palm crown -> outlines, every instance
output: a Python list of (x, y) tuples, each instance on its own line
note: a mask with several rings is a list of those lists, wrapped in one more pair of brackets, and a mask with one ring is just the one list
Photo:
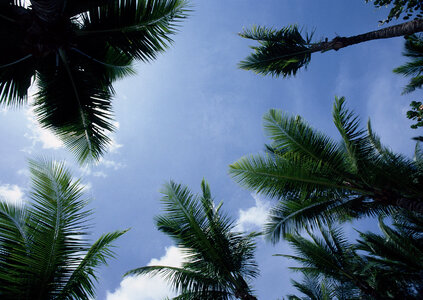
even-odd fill
[(110, 143), (108, 132), (113, 131), (111, 101), (114, 92), (112, 84), (116, 79), (134, 73), (131, 67), (133, 59), (148, 61), (153, 59), (166, 48), (170, 40), (169, 35), (174, 33), (176, 22), (185, 17), (186, 0), (68, 0), (31, 0), (31, 6), (26, 7), (23, 0), (0, 0), (0, 96), (0, 103), (6, 105), (21, 105), (27, 101), (28, 89), (35, 79), (38, 89), (33, 103), (38, 120), (43, 127), (53, 130), (76, 155), (81, 162), (91, 158), (98, 159)]
[(310, 62), (312, 54), (318, 52), (324, 52), (332, 50), (338, 51), (339, 49), (360, 43), (372, 40), (389, 38), (409, 35), (423, 31), (423, 19), (415, 19), (415, 20), (404, 23), (357, 35), (348, 37), (337, 36), (331, 40), (325, 39), (324, 40), (312, 41), (313, 34), (306, 34), (302, 36), (301, 32), (296, 25), (292, 25), (284, 27), (278, 30), (262, 26), (255, 26), (250, 29), (245, 29), (239, 36), (256, 41), (260, 45), (251, 47), (253, 51), (248, 57), (239, 64), (240, 68), (247, 70), (251, 70), (259, 74), (266, 75), (281, 76), (286, 77), (295, 75), (299, 69), (307, 67)]
[(32, 182), (32, 189), (30, 193), (31, 202), (22, 206), (17, 206), (1, 200), (0, 205), (0, 299), (7, 299), (92, 299), (95, 295), (94, 283), (97, 279), (96, 274), (96, 268), (105, 263), (109, 258), (113, 257), (112, 242), (126, 231), (117, 231), (103, 235), (94, 243), (90, 245), (87, 238), (87, 220), (91, 212), (85, 208), (87, 201), (83, 199), (83, 187), (78, 180), (74, 180), (62, 163), (43, 161), (30, 161), (30, 167)]
[(162, 191), (165, 195), (162, 200), (167, 213), (156, 218), (157, 227), (163, 232), (169, 235), (181, 249), (185, 255), (185, 261), (181, 268), (162, 266), (149, 266), (131, 270), (126, 274), (148, 274), (152, 275), (159, 274), (163, 275), (181, 294), (174, 299), (232, 299), (237, 298), (247, 300), (252, 300), (256, 299), (251, 293), (248, 281), (258, 275), (258, 271), (254, 256), (255, 244), (252, 239), (258, 234), (253, 233), (246, 235), (234, 232), (234, 226), (232, 221), (219, 211), (222, 204), (214, 205), (208, 184), (204, 180), (201, 185), (202, 189), (202, 195), (193, 195), (187, 188), (172, 182), (165, 185)]
[(313, 129), (299, 117), (292, 117), (273, 109), (263, 117), (265, 130), (272, 140), (268, 154), (243, 157), (230, 166), (230, 173), (234, 179), (247, 188), (270, 197), (280, 199), (279, 203), (270, 213), (270, 220), (265, 230), (269, 238), (275, 242), (284, 234), (304, 225), (313, 226), (320, 222), (326, 223), (326, 219), (342, 221), (363, 216), (373, 216), (383, 212), (391, 212), (395, 209), (402, 208), (423, 214), (422, 162), (423, 157), (419, 145), (417, 145), (414, 160), (394, 153), (380, 143), (379, 139), (373, 132), (369, 122), (367, 132), (359, 128), (359, 120), (352, 112), (345, 108), (345, 98), (337, 98), (334, 105), (333, 114), (334, 122), (342, 137), (342, 141), (337, 143), (327, 136)]

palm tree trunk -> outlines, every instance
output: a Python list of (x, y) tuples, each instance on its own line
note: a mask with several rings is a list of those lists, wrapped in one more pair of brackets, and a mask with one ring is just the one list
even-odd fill
[(322, 42), (314, 44), (310, 47), (311, 52), (323, 52), (331, 50), (335, 50), (336, 51), (342, 48), (352, 45), (368, 41), (370, 40), (385, 39), (394, 37), (410, 35), (419, 32), (423, 32), (423, 19), (415, 19), (415, 20), (400, 24), (384, 28), (379, 30), (373, 31), (363, 34), (353, 36), (349, 37), (340, 37), (338, 36), (333, 39), (334, 40)]

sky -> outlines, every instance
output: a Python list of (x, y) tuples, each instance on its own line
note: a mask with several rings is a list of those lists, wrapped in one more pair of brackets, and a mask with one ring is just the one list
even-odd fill
[[(39, 127), (29, 106), (11, 109), (0, 108), (0, 195), (9, 201), (27, 201), (28, 183), (27, 159), (42, 156), (66, 161), (73, 173), (83, 179), (94, 212), (92, 234), (93, 240), (104, 233), (119, 229), (132, 228), (116, 242), (116, 258), (100, 270), (97, 288), (97, 299), (116, 300), (153, 300), (175, 295), (160, 278), (133, 277), (121, 278), (130, 269), (151, 264), (181, 265), (181, 252), (172, 244), (171, 240), (155, 228), (153, 217), (161, 213), (159, 190), (164, 182), (171, 180), (188, 185), (193, 192), (199, 192), (202, 177), (208, 181), (216, 202), (224, 201), (223, 210), (231, 215), (242, 231), (259, 230), (265, 221), (268, 210), (277, 202), (273, 199), (267, 199), (243, 189), (228, 176), (228, 165), (245, 155), (262, 152), (267, 141), (263, 132), (262, 115), (272, 108), (300, 115), (312, 125), (336, 139), (340, 139), (330, 117), (334, 96), (345, 96), (349, 107), (359, 115), (363, 125), (370, 117), (375, 131), (380, 135), (383, 142), (394, 150), (412, 156), (414, 144), (410, 137), (418, 135), (418, 131), (410, 129), (411, 122), (404, 117), (410, 101), (421, 98), (421, 91), (402, 97), (401, 91), (407, 80), (391, 71), (404, 62), (402, 38), (374, 41), (322, 54), (314, 54), (307, 70), (300, 71), (296, 77), (286, 79), (260, 76), (237, 68), (237, 63), (248, 55), (254, 42), (240, 38), (237, 33), (256, 24), (277, 28), (296, 23), (305, 30), (314, 31), (317, 38), (354, 35), (381, 28), (377, 22), (387, 16), (389, 9), (377, 9), (361, 0), (350, 1), (226, 0), (206, 1), (192, 0), (192, 13), (182, 24), (171, 48), (151, 63), (136, 63), (137, 75), (123, 79), (115, 84), (116, 94), (113, 104), (117, 129), (112, 137), (113, 143), (108, 152), (97, 165), (81, 168), (55, 136)], [(290, 253), (289, 246), (284, 243), (272, 245), (259, 238), (257, 242), (257, 259), (261, 272), (260, 276), (250, 283), (259, 299), (280, 299), (287, 294), (295, 292), (288, 280), (294, 276), (288, 269), (293, 263), (283, 258), (271, 255), (278, 253)], [(376, 220), (368, 220), (347, 226), (346, 233), (353, 234), (353, 228), (377, 230)]]

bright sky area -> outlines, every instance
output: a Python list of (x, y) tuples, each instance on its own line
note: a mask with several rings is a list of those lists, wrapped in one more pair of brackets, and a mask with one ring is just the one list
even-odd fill
[[(197, 193), (203, 176), (209, 182), (216, 201), (224, 201), (223, 209), (238, 221), (240, 230), (259, 230), (265, 220), (267, 211), (276, 202), (250, 193), (239, 186), (227, 175), (228, 165), (244, 155), (263, 151), (266, 140), (262, 127), (262, 117), (271, 107), (301, 115), (315, 127), (339, 140), (331, 118), (331, 110), (335, 95), (346, 96), (348, 105), (360, 115), (364, 125), (370, 116), (375, 130), (385, 144), (400, 152), (411, 155), (414, 145), (411, 137), (419, 134), (408, 127), (412, 123), (404, 117), (410, 101), (421, 98), (421, 91), (401, 97), (401, 91), (407, 80), (391, 71), (406, 60), (401, 56), (403, 38), (369, 42), (333, 52), (313, 55), (309, 69), (290, 79), (263, 77), (237, 68), (237, 63), (248, 55), (253, 42), (240, 38), (236, 33), (255, 24), (279, 27), (295, 23), (307, 30), (315, 30), (315, 37), (332, 38), (336, 35), (348, 36), (378, 29), (378, 22), (388, 14), (388, 9), (378, 10), (361, 0), (349, 1), (263, 0), (193, 1), (190, 17), (182, 23), (170, 49), (151, 64), (137, 63), (137, 75), (122, 80), (115, 85), (116, 91), (114, 106), (118, 128), (113, 137), (114, 142), (108, 154), (96, 165), (81, 169), (74, 159), (50, 133), (39, 128), (29, 107), (0, 111), (0, 195), (12, 201), (27, 201), (27, 159), (38, 155), (66, 161), (76, 176), (81, 176), (92, 200), (90, 206), (94, 210), (92, 235), (97, 239), (102, 233), (132, 227), (130, 231), (117, 241), (116, 259), (101, 269), (97, 299), (118, 300), (141, 300), (162, 299), (173, 294), (160, 278), (134, 277), (122, 279), (122, 275), (128, 270), (149, 264), (179, 265), (181, 261), (180, 253), (166, 236), (156, 230), (152, 217), (160, 213), (160, 186), (170, 179), (188, 186)], [(272, 245), (258, 238), (257, 258), (262, 275), (251, 283), (260, 299), (280, 299), (287, 294), (294, 292), (289, 281), (292, 275), (288, 268), (293, 263), (283, 258), (271, 256), (276, 253), (289, 253), (289, 247), (283, 243)], [(356, 225), (362, 229), (376, 229), (376, 220), (367, 220)], [(351, 224), (346, 232), (354, 233)]]

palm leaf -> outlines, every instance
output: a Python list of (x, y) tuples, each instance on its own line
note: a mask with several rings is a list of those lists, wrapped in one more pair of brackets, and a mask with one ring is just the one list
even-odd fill
[(39, 91), (36, 96), (35, 109), (38, 120), (44, 128), (52, 129), (64, 142), (67, 147), (83, 162), (92, 158), (97, 159), (105, 152), (110, 142), (108, 132), (113, 131), (114, 127), (111, 122), (112, 117), (111, 108), (111, 97), (113, 93), (110, 82), (105, 75), (104, 79), (86, 64), (84, 70), (80, 64), (71, 64), (63, 53), (62, 63), (58, 69), (46, 67), (38, 73), (38, 81)]
[(66, 284), (63, 288), (58, 299), (92, 299), (95, 295), (93, 280), (98, 280), (94, 269), (100, 265), (106, 265), (108, 259), (113, 258), (114, 254), (111, 248), (114, 241), (130, 229), (112, 232), (102, 235), (89, 249), (84, 257), (79, 264), (73, 271)]
[(311, 59), (310, 42), (312, 35), (302, 37), (298, 27), (294, 26), (283, 27), (282, 29), (278, 30), (271, 29), (259, 26), (255, 26), (250, 29), (246, 29), (238, 35), (245, 38), (254, 40), (259, 42), (260, 46), (250, 47), (255, 51), (243, 61), (240, 62), (239, 67), (245, 70), (251, 70), (259, 74), (266, 75), (270, 74), (274, 76), (281, 76), (285, 77), (295, 75), (300, 68), (307, 67)]
[(105, 41), (113, 47), (129, 56), (145, 61), (154, 59), (158, 53), (163, 51), (171, 40), (168, 35), (175, 32), (175, 24), (173, 23), (186, 17), (186, 1), (182, 0), (161, 0), (157, 1), (137, 0), (130, 0), (128, 1), (120, 0), (106, 3), (98, 8), (90, 9), (88, 13), (83, 14), (83, 26), (78, 34), (80, 39), (89, 39), (95, 35), (97, 41)]

